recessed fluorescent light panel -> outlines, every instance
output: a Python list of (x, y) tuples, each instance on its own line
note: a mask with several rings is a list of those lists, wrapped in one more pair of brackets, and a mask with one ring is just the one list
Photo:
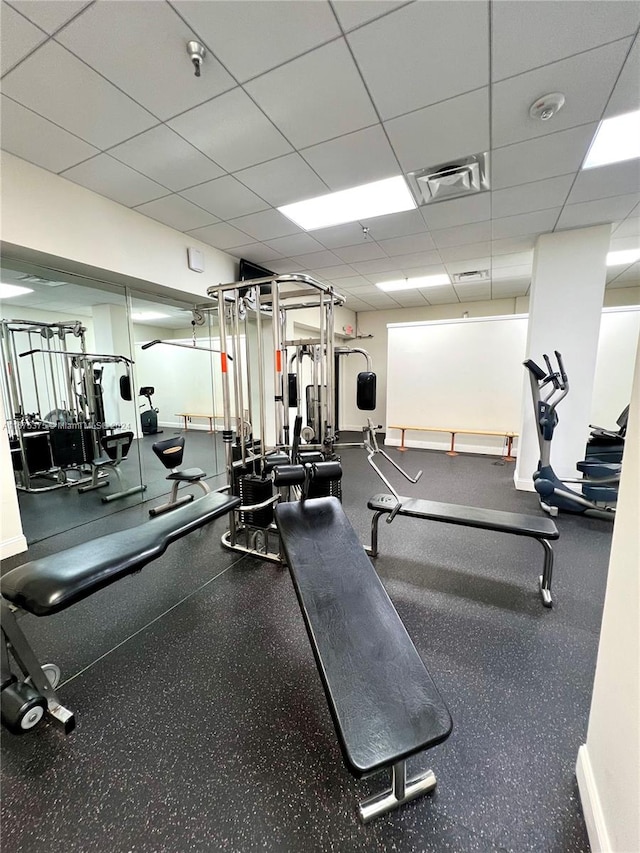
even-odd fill
[(416, 204), (403, 176), (397, 176), (357, 187), (282, 206), (277, 209), (300, 227), (308, 231), (404, 211), (416, 208)]
[(131, 317), (135, 321), (149, 321), (163, 319), (170, 317), (167, 314), (150, 311), (144, 311), (132, 313)]
[(436, 275), (381, 282), (376, 285), (380, 290), (387, 292), (392, 292), (412, 289), (433, 287), (437, 286), (451, 284), (448, 274), (439, 274)]
[(610, 252), (607, 255), (606, 262), (607, 266), (616, 266), (632, 264), (640, 260), (640, 248), (637, 249), (625, 250)]
[(599, 125), (582, 169), (588, 169), (640, 157), (640, 110), (603, 120)]
[(6, 299), (28, 293), (34, 293), (33, 289), (16, 285), (4, 283), (0, 283), (0, 299)]

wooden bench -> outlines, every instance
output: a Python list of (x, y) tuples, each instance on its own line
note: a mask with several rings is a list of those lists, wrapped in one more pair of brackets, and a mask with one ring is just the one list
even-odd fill
[[(132, 527), (94, 539), (57, 553), (28, 562), (7, 572), (0, 580), (0, 605), (2, 620), (2, 635), (0, 642), (2, 669), (0, 699), (3, 725), (17, 735), (34, 727), (46, 711), (69, 733), (75, 726), (74, 714), (62, 706), (53, 687), (57, 685), (50, 681), (18, 624), (17, 616), (25, 612), (40, 617), (60, 612), (125, 576), (138, 571), (165, 552), (169, 544), (227, 513), (241, 502), (239, 498), (214, 492), (162, 516)], [(30, 681), (18, 682), (9, 666), (8, 647), (18, 666)], [(49, 665), (49, 671), (58, 669)]]
[(184, 430), (187, 431), (189, 422), (193, 419), (205, 419), (209, 420), (210, 428), (209, 433), (215, 433), (215, 419), (223, 419), (224, 415), (193, 413), (175, 413), (175, 416), (184, 419)]
[(410, 426), (399, 426), (389, 425), (387, 429), (396, 429), (401, 431), (401, 444), (398, 451), (404, 451), (408, 448), (405, 445), (405, 431), (414, 431), (442, 432), (451, 434), (451, 444), (447, 455), (456, 456), (459, 454), (455, 451), (455, 436), (458, 434), (473, 435), (502, 436), (506, 441), (506, 454), (502, 457), (506, 461), (513, 461), (516, 459), (512, 455), (512, 451), (513, 439), (518, 437), (518, 433), (509, 431), (481, 430), (457, 428), (428, 427)]
[(359, 804), (360, 818), (365, 822), (434, 789), (437, 780), (431, 770), (411, 781), (406, 778), (406, 758), (445, 741), (453, 728), (449, 712), (336, 497), (325, 497), (280, 504), (274, 510), (282, 544), (347, 768), (359, 778), (389, 767), (391, 771), (391, 789)]
[(400, 497), (399, 501), (392, 494), (377, 494), (368, 501), (368, 508), (374, 511), (371, 528), (371, 545), (368, 551), (374, 557), (378, 555), (378, 523), (381, 516), (385, 514), (405, 516), (533, 538), (539, 541), (544, 550), (544, 561), (543, 572), (539, 579), (539, 588), (543, 605), (547, 607), (552, 607), (551, 588), (553, 565), (553, 550), (549, 540), (555, 540), (560, 537), (555, 524), (551, 519), (543, 516), (532, 516), (483, 508), (444, 503), (406, 497)]

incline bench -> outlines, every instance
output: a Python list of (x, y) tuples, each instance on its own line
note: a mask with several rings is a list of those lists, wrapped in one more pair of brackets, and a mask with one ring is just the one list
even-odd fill
[(336, 497), (324, 497), (277, 505), (275, 512), (277, 526), (347, 768), (359, 778), (389, 767), (391, 771), (392, 790), (365, 800), (358, 809), (364, 823), (434, 788), (437, 780), (431, 770), (410, 782), (406, 777), (406, 758), (445, 741), (452, 729), (451, 717), (432, 680), (340, 504)]
[[(240, 503), (240, 498), (212, 492), (191, 503), (132, 528), (122, 530), (24, 564), (6, 573), (0, 581), (2, 629), (0, 648), (2, 654), (1, 695), (2, 723), (11, 731), (18, 734), (35, 727), (46, 709), (64, 728), (66, 734), (76, 726), (73, 713), (61, 705), (55, 692), (59, 670), (53, 665), (41, 666), (19, 625), (16, 616), (25, 612), (41, 617), (57, 613), (78, 602), (125, 576), (137, 571), (163, 554), (169, 544), (225, 514)], [(9, 649), (23, 673), (31, 681), (19, 682), (11, 672), (8, 653)]]
[(540, 542), (544, 550), (544, 563), (543, 572), (539, 579), (539, 585), (543, 606), (552, 607), (551, 587), (553, 564), (553, 550), (549, 540), (555, 540), (560, 537), (555, 524), (550, 518), (431, 501), (404, 497), (399, 498), (400, 508), (396, 497), (390, 494), (379, 494), (368, 500), (368, 508), (374, 511), (371, 526), (371, 546), (367, 551), (374, 557), (378, 555), (378, 523), (381, 516), (387, 514), (417, 518), (494, 531), (533, 538)]

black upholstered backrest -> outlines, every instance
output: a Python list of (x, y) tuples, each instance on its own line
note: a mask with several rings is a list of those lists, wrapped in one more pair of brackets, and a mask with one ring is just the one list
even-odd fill
[(131, 431), (116, 433), (101, 437), (102, 446), (107, 455), (114, 461), (118, 462), (126, 458), (130, 449), (134, 435)]
[(182, 463), (185, 444), (185, 440), (183, 436), (179, 436), (173, 438), (167, 439), (154, 443), (152, 446), (153, 451), (167, 469), (171, 470), (179, 467)]

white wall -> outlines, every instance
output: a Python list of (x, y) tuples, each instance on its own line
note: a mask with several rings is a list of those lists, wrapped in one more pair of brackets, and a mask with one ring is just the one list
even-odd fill
[(0, 409), (0, 458), (2, 462), (2, 477), (0, 477), (0, 559), (4, 559), (27, 550), (27, 543), (22, 528), (17, 496), (12, 473), (12, 467), (7, 428), (3, 412)]
[(640, 541), (638, 529), (640, 514), (640, 346), (636, 358), (632, 401), (613, 537), (599, 647), (586, 744), (580, 748), (576, 770), (581, 798), (592, 850), (628, 853), (640, 850)]
[[(165, 287), (197, 296), (206, 296), (207, 286), (236, 279), (237, 261), (229, 255), (82, 187), (2, 151), (0, 158), (2, 173), (2, 239), (4, 243), (107, 271), (125, 280), (134, 279), (147, 284), (149, 289)], [(205, 273), (201, 274), (188, 270), (186, 252), (188, 246), (195, 246), (204, 253)]]
[(610, 429), (617, 429), (616, 420), (621, 411), (629, 402), (630, 392), (633, 382), (633, 374), (637, 344), (640, 334), (640, 307), (635, 308), (605, 309), (602, 316), (594, 381), (590, 423)]

